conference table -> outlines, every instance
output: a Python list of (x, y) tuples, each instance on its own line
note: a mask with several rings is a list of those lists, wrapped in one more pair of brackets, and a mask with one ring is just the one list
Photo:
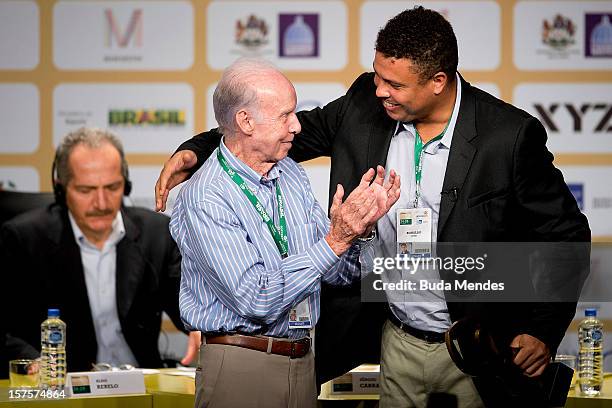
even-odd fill
[[(146, 394), (141, 394), (97, 397), (74, 397), (55, 400), (9, 399), (9, 385), (8, 380), (0, 380), (0, 408), (11, 407), (22, 408), (55, 407), (78, 408), (192, 408), (194, 404), (194, 397), (195, 387), (193, 378), (188, 376), (170, 375), (177, 370), (169, 369), (163, 369), (157, 374), (145, 375)], [(569, 393), (565, 408), (595, 408), (612, 407), (612, 373), (606, 375), (602, 394), (597, 397), (586, 397), (578, 396), (572, 389)], [(331, 395), (329, 391), (329, 382), (323, 386), (319, 400), (321, 407), (333, 406), (342, 401), (345, 407), (349, 399), (363, 407), (376, 406), (377, 398), (376, 394), (354, 395)]]

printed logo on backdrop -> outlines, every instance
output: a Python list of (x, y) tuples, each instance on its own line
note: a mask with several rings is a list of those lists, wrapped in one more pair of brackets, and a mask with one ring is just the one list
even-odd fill
[(612, 84), (605, 82), (577, 83), (531, 83), (519, 84), (514, 91), (513, 102), (516, 106), (525, 110), (540, 120), (548, 134), (547, 147), (555, 154), (562, 153), (575, 154), (580, 153), (599, 154), (612, 152)]
[[(135, 51), (143, 46), (143, 13), (142, 9), (134, 9), (131, 13), (127, 24), (123, 25), (119, 23), (117, 18), (112, 9), (105, 9), (104, 14), (106, 25), (105, 46), (111, 50), (124, 52), (127, 51)], [(133, 61), (138, 62), (142, 61), (142, 54), (133, 53), (131, 54), (105, 54), (103, 58), (107, 62), (128, 62)]]
[(157, 127), (164, 126), (168, 126), (181, 127), (185, 125), (186, 121), (186, 111), (178, 109), (111, 109), (108, 113), (108, 127), (150, 126)]
[(125, 49), (131, 42), (134, 47), (142, 47), (143, 43), (143, 33), (142, 9), (136, 9), (132, 11), (130, 19), (125, 30), (118, 24), (112, 10), (107, 8), (104, 13), (106, 18), (107, 26), (106, 47), (112, 47), (115, 45)]
[(567, 185), (570, 191), (573, 195), (577, 202), (579, 208), (582, 212), (584, 209), (584, 187), (583, 183), (567, 183)]
[(8, 179), (4, 180), (0, 178), (0, 191), (13, 191), (17, 190), (17, 184), (15, 181)]
[(35, 168), (28, 166), (0, 166), (0, 191), (39, 191), (39, 176), (38, 172)]
[(587, 13), (585, 16), (585, 57), (594, 58), (605, 58), (612, 57), (612, 22), (611, 24), (612, 13)]
[[(312, 71), (337, 70), (346, 66), (348, 50), (347, 6), (344, 1), (334, 0), (316, 1), (266, 1), (262, 2), (242, 1), (211, 1), (207, 9), (206, 40), (207, 63), (213, 70), (223, 70), (240, 57), (252, 57), (265, 58), (284, 70)], [(333, 39), (333, 41), (323, 41), (323, 35)]]
[(593, 208), (596, 209), (608, 209), (612, 208), (612, 196), (605, 196), (601, 197), (594, 197), (593, 200)]
[(279, 16), (279, 57), (319, 57), (319, 14), (287, 14), (281, 13)]
[(557, 120), (558, 116), (565, 115), (571, 117), (572, 129), (573, 132), (602, 133), (612, 132), (612, 103), (603, 102), (597, 102), (580, 104), (569, 102), (557, 102), (546, 104), (538, 103), (534, 103), (533, 106), (539, 118), (545, 127), (551, 132), (559, 132), (567, 129), (562, 129)]
[(121, 139), (128, 154), (159, 153), (171, 151), (193, 132), (193, 90), (189, 84), (177, 83), (71, 83), (58, 85), (53, 92), (53, 139), (56, 146), (65, 134), (82, 126), (108, 127)]
[(576, 200), (580, 209), (587, 217), (594, 237), (601, 236), (612, 236), (612, 219), (609, 214), (612, 208), (612, 192), (609, 181), (612, 177), (612, 167), (604, 165), (593, 165), (577, 166), (571, 165), (559, 167), (568, 183), (569, 188)]
[(577, 28), (575, 23), (571, 19), (560, 14), (556, 14), (551, 20), (544, 19), (542, 23), (542, 42), (547, 48), (538, 49), (538, 54), (546, 55), (550, 58), (566, 58), (571, 55), (579, 53), (576, 43), (575, 37)]
[(187, 69), (192, 66), (194, 57), (194, 12), (191, 2), (166, 0), (148, 1), (115, 1), (111, 2), (76, 0), (58, 0), (53, 6), (53, 61), (58, 68), (73, 70), (104, 70), (108, 69), (141, 70), (164, 70)]
[(88, 126), (93, 116), (93, 111), (77, 110), (65, 110), (59, 109), (57, 112), (57, 118), (61, 120), (65, 126), (73, 127), (77, 127)]
[(235, 37), (235, 43), (241, 47), (242, 53), (246, 52), (252, 55), (259, 53), (261, 48), (269, 43), (269, 25), (265, 19), (257, 17), (254, 13), (242, 20), (236, 20)]

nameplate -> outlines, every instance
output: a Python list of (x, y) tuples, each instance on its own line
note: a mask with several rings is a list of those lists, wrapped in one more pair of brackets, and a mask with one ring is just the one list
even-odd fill
[(145, 393), (144, 375), (142, 371), (138, 370), (130, 371), (112, 371), (90, 372), (80, 372), (68, 373), (67, 378), (66, 387), (68, 395), (73, 397), (88, 396), (97, 396), (127, 394), (141, 394)]
[(364, 364), (350, 371), (344, 375), (334, 379), (331, 383), (331, 394), (379, 394), (380, 390), (380, 385), (379, 380), (380, 374), (379, 365)]

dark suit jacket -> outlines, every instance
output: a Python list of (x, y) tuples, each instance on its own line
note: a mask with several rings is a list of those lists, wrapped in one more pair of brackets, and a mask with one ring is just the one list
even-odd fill
[[(553, 156), (546, 148), (546, 133), (539, 121), (527, 113), (501, 101), (461, 80), (462, 98), (445, 175), (442, 192), (456, 189), (456, 199), (448, 194), (442, 196), (437, 234), (438, 242), (590, 241), (590, 232), (586, 218), (580, 212), (559, 171), (552, 164)], [(295, 139), (289, 154), (295, 160), (302, 161), (322, 156), (331, 156), (330, 201), (339, 182), (348, 192), (353, 190), (366, 170), (379, 164), (384, 166), (396, 122), (388, 117), (376, 96), (372, 73), (365, 73), (356, 80), (345, 95), (322, 108), (297, 113), (303, 130)], [(317, 326), (316, 355), (318, 380), (322, 382), (341, 374), (361, 363), (378, 361), (381, 329), (386, 313), (384, 305), (361, 303), (360, 288), (357, 284), (348, 288), (323, 287), (321, 317)], [(449, 303), (449, 312), (453, 321), (472, 314), (489, 315), (492, 322), (503, 322), (505, 335), (509, 337), (521, 333), (527, 333), (543, 340), (554, 353), (575, 311), (575, 304), (530, 304), (494, 305)], [(202, 163), (219, 141), (219, 136), (213, 131), (211, 137), (196, 136), (179, 147), (198, 152), (198, 163)]]
[[(65, 208), (55, 205), (25, 213), (4, 224), (0, 232), (0, 245), (3, 280), (11, 290), (9, 296), (9, 334), (40, 350), (40, 324), (45, 320), (48, 308), (59, 308), (62, 320), (67, 323), (67, 362), (69, 371), (90, 370), (96, 360), (97, 346), (80, 253)], [(122, 332), (140, 367), (160, 367), (162, 363), (158, 347), (162, 311), (166, 311), (177, 327), (183, 328), (179, 313), (178, 300), (180, 277), (180, 254), (169, 233), (167, 217), (142, 208), (128, 207), (122, 209), (126, 235), (117, 245), (116, 276), (116, 301)]]

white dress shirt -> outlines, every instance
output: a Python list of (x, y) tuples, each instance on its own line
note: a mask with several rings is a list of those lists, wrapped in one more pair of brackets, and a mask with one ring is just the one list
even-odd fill
[[(381, 245), (378, 247), (376, 256), (395, 257), (397, 248), (396, 213), (398, 209), (413, 208), (416, 190), (414, 147), (416, 134), (414, 124), (398, 122), (396, 130), (391, 142), (386, 161), (387, 169), (394, 169), (401, 176), (402, 186), (400, 198), (386, 215), (378, 221), (378, 231)], [(418, 207), (430, 208), (432, 215), (432, 244), (437, 241), (437, 229), (442, 189), (447, 163), (461, 99), (461, 84), (458, 74), (456, 80), (457, 92), (454, 108), (447, 128), (442, 138), (425, 145), (422, 157), (422, 174)], [(442, 332), (449, 328), (451, 323), (446, 303), (442, 291), (419, 291), (415, 292), (403, 291), (401, 293), (386, 292), (392, 311), (399, 320), (411, 326), (422, 330)], [(412, 275), (407, 271), (397, 272), (403, 275), (398, 279), (417, 280), (427, 277), (431, 280), (439, 279), (439, 273), (430, 269), (425, 272), (419, 271)]]
[(121, 213), (119, 211), (112, 225), (112, 231), (101, 250), (99, 249), (86, 238), (76, 223), (75, 219), (69, 211), (69, 217), (76, 241), (80, 250), (89, 302), (97, 341), (97, 363), (108, 363), (114, 366), (125, 364), (138, 365), (135, 358), (123, 335), (118, 316), (116, 294), (116, 245), (125, 235), (125, 229)]

